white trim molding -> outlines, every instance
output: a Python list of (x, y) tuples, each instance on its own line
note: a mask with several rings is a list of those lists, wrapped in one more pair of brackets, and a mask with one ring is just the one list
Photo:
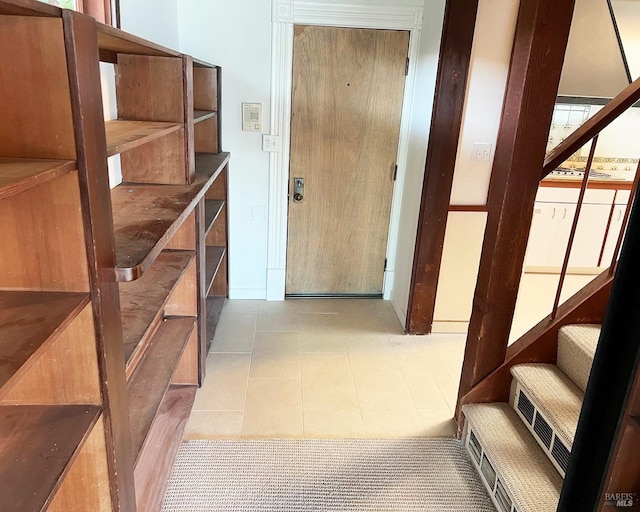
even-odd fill
[(270, 153), (267, 284), (267, 300), (283, 300), (285, 291), (288, 209), (288, 180), (290, 157), (290, 132), (294, 25), (298, 24), (377, 29), (410, 30), (409, 57), (410, 61), (404, 94), (397, 162), (398, 172), (393, 194), (387, 251), (387, 271), (384, 281), (383, 295), (388, 298), (392, 288), (400, 213), (400, 207), (406, 167), (409, 137), (409, 129), (415, 85), (417, 56), (423, 19), (423, 7), (397, 6), (394, 0), (387, 0), (388, 5), (356, 5), (314, 2), (302, 0), (272, 0), (272, 52), (270, 133), (281, 138), (281, 151)]

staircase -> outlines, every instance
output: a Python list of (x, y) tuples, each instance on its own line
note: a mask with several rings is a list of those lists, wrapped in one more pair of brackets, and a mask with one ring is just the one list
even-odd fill
[(566, 325), (558, 331), (557, 364), (521, 364), (511, 367), (512, 383), (509, 403), (468, 404), (461, 408), (466, 420), (463, 437), (468, 452), (499, 512), (548, 512), (556, 510), (576, 430), (589, 375), (600, 333), (600, 325)]

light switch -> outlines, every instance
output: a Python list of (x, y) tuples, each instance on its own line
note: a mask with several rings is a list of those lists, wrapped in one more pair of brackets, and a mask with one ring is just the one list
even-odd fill
[(472, 150), (471, 161), (489, 161), (491, 156), (492, 144), (490, 143), (474, 143)]
[(262, 151), (273, 152), (279, 151), (280, 147), (280, 138), (279, 136), (263, 134), (263, 138)]

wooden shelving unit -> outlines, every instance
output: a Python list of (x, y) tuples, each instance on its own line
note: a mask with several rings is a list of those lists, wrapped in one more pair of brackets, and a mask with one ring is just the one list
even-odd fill
[[(0, 488), (8, 510), (159, 511), (166, 484), (197, 389), (205, 376), (207, 350), (227, 294), (227, 178), (229, 154), (220, 152), (220, 68), (96, 22), (89, 17), (31, 0), (0, 1), (0, 44), (17, 50), (0, 55), (0, 86), (5, 115), (0, 120), (0, 217), (4, 234), (0, 252)], [(118, 120), (104, 122), (100, 97), (100, 61), (116, 63)], [(123, 183), (110, 189), (106, 158), (120, 154)]]

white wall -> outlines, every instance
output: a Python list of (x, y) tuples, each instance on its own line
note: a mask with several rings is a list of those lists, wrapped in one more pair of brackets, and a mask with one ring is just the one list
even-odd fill
[(120, 11), (121, 29), (164, 46), (177, 50), (179, 46), (178, 15), (178, 0), (120, 0)]
[(612, 3), (628, 64), (631, 75), (634, 80), (640, 77), (640, 3), (636, 0), (613, 0)]
[(269, 154), (261, 151), (261, 133), (241, 131), (241, 102), (262, 102), (263, 131), (268, 134), (270, 113), (271, 25), (271, 6), (269, 0), (179, 0), (179, 20), (181, 51), (221, 66), (223, 71), (222, 90), (222, 150), (232, 152), (229, 167), (229, 256), (230, 298), (266, 298), (267, 240), (267, 219), (263, 216), (252, 217), (252, 208), (268, 207)]
[[(231, 152), (229, 211), (230, 235), (230, 297), (235, 298), (264, 298), (266, 293), (267, 249), (267, 220), (259, 216), (252, 218), (252, 209), (268, 206), (268, 183), (269, 163), (268, 154), (261, 151), (261, 133), (241, 132), (240, 106), (243, 101), (263, 103), (263, 132), (268, 134), (270, 113), (271, 33), (271, 3), (267, 0), (240, 0), (233, 2), (221, 0), (182, 0), (178, 3), (180, 50), (223, 67), (223, 150)], [(411, 6), (425, 6), (425, 17), (418, 61), (415, 106), (411, 121), (410, 145), (395, 267), (395, 284), (392, 297), (400, 316), (405, 316), (411, 271), (429, 125), (441, 31), (444, 0), (354, 0), (348, 1), (328, 0), (333, 3)]]

